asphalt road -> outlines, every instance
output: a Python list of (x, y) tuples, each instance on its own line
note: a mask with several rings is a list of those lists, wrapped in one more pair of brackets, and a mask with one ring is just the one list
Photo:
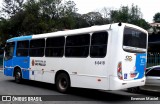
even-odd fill
[[(34, 102), (2, 102), (1, 100), (0, 104), (43, 104), (106, 104), (115, 103), (120, 104), (118, 103), (129, 104), (148, 104), (153, 103), (151, 104), (156, 104), (160, 103), (160, 94), (158, 93), (149, 92), (143, 91), (142, 93), (138, 94), (130, 93), (125, 90), (117, 91), (110, 91), (104, 92), (106, 91), (93, 90), (87, 89), (73, 88), (67, 93), (69, 94), (62, 94), (58, 92), (53, 84), (44, 83), (35, 81), (31, 81), (25, 80), (22, 84), (18, 84), (14, 82), (14, 78), (10, 77), (4, 76), (2, 72), (0, 72), (0, 95), (12, 95), (17, 96), (15, 95), (22, 96), (28, 95), (31, 96), (35, 95), (36, 96), (40, 96), (48, 98), (51, 100), (53, 99), (53, 101)], [(159, 97), (159, 101), (131, 101), (131, 97)]]

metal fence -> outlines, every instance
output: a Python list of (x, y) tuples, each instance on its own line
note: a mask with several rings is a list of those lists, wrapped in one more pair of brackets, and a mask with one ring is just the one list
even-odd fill
[(160, 52), (148, 52), (147, 57), (147, 67), (158, 65), (160, 65)]

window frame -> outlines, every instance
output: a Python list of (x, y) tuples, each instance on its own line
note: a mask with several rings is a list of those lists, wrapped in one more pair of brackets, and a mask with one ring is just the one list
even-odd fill
[[(133, 27), (125, 26), (123, 30), (122, 44), (122, 48), (125, 52), (136, 53), (145, 53), (147, 49), (147, 34), (143, 31), (139, 29)], [(142, 48), (138, 47), (129, 46), (124, 45), (124, 40), (125, 30), (126, 28), (138, 31), (145, 34), (146, 36), (146, 48)], [(127, 48), (129, 47), (129, 49)]]
[[(106, 57), (108, 48), (108, 44), (109, 36), (109, 32), (104, 30), (103, 31), (99, 31), (93, 32), (91, 36), (90, 49), (90, 57), (93, 58), (102, 58)], [(94, 34), (94, 33), (98, 34), (96, 33), (100, 33), (103, 32), (107, 33), (107, 38), (106, 36), (107, 40), (106, 38), (106, 44), (92, 45), (92, 37)], [(92, 53), (91, 48), (96, 46), (98, 47), (102, 46), (106, 46), (105, 51), (105, 55), (103, 56), (95, 56), (91, 55), (91, 51)]]

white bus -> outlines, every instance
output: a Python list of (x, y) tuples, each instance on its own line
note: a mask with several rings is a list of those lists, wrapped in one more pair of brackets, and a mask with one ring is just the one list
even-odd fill
[(56, 85), (58, 91), (63, 93), (67, 91), (70, 87), (74, 87), (94, 89), (107, 90), (116, 90), (138, 86), (141, 86), (145, 84), (145, 77), (146, 57), (148, 38), (148, 33), (143, 29), (137, 26), (131, 24), (123, 23), (116, 23), (112, 24), (98, 26), (94, 26), (86, 28), (55, 32), (29, 36), (22, 36), (9, 39), (6, 43), (4, 61), (4, 75), (9, 76), (15, 77), (15, 82), (20, 83), (23, 79), (34, 80), (44, 82), (52, 83)]

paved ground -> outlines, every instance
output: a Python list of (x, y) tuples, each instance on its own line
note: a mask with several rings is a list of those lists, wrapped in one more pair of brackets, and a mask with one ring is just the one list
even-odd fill
[[(83, 89), (73, 88), (70, 90), (68, 94), (62, 94), (58, 92), (57, 91), (54, 85), (52, 84), (45, 83), (33, 81), (25, 81), (21, 84), (18, 84), (14, 82), (14, 78), (5, 76), (3, 74), (1, 70), (0, 75), (0, 95), (20, 95), (18, 96), (30, 95), (28, 96), (34, 95), (36, 96), (43, 95), (46, 97), (51, 97), (51, 101), (52, 100), (54, 101), (36, 102), (0, 102), (0, 104), (42, 104), (106, 104), (115, 103), (120, 104), (118, 103), (129, 104), (127, 103), (134, 104), (150, 104), (150, 103), (154, 104), (158, 104), (160, 100), (158, 101), (131, 101), (131, 97), (160, 97), (160, 94), (158, 93), (152, 93), (146, 92), (139, 94), (130, 93), (125, 90), (117, 91), (107, 91), (107, 92), (96, 90)], [(59, 100), (57, 100), (58, 98), (59, 96)]]

